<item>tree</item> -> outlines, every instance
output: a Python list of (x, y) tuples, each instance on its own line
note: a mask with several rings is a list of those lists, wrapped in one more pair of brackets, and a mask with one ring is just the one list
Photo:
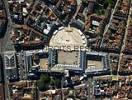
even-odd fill
[(114, 4), (114, 0), (105, 0), (104, 3), (104, 8), (106, 9), (108, 6), (112, 6), (112, 8)]
[(50, 83), (52, 86), (59, 87), (61, 83), (61, 80), (56, 78), (51, 78)]
[(57, 78), (55, 78), (55, 83), (56, 87), (60, 87), (61, 86), (60, 83), (61, 85), (61, 80)]
[(40, 77), (40, 80), (38, 80), (38, 87), (40, 91), (42, 91), (47, 90), (50, 83), (50, 77), (47, 75), (42, 74)]

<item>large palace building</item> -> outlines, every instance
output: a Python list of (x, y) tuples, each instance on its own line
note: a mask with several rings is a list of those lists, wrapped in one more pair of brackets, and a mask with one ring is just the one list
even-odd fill
[(49, 62), (50, 70), (53, 71), (58, 72), (62, 72), (65, 70), (82, 71), (88, 73), (99, 71), (103, 71), (108, 69), (107, 56), (107, 54), (94, 52), (89, 51), (89, 49), (87, 46), (87, 40), (85, 36), (80, 30), (73, 27), (60, 27), (58, 31), (54, 32), (54, 34), (51, 39), (50, 41), (49, 48), (50, 46), (49, 53)]
[(50, 41), (50, 46), (49, 44), (50, 50), (49, 49), (50, 54), (49, 59), (49, 64), (51, 68), (51, 71), (62, 71), (67, 69), (72, 70), (83, 70), (85, 62), (84, 58), (84, 54), (87, 48), (86, 49), (87, 45), (87, 40), (84, 34), (79, 30), (73, 27), (60, 27), (58, 31), (54, 32), (54, 34)]

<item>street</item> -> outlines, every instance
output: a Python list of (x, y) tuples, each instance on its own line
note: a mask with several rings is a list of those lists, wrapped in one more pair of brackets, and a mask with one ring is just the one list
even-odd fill
[[(123, 53), (122, 53), (124, 49), (126, 42), (125, 44), (127, 37), (128, 32), (129, 22), (131, 17), (130, 16), (132, 12), (132, 8), (130, 6), (129, 15), (128, 16), (126, 28), (124, 37), (123, 42), (120, 53), (118, 67), (118, 73), (120, 69), (120, 65)], [(132, 1), (131, 0), (131, 2), (132, 2)]]
[[(3, 38), (0, 39), (0, 51), (3, 57), (4, 52), (8, 49), (6, 49), (7, 45), (8, 45), (12, 46), (10, 44), (12, 43), (10, 39), (10, 34), (12, 26), (12, 20), (11, 20), (9, 11), (8, 2), (7, 0), (3, 0), (3, 1), (5, 8), (8, 21), (7, 28), (6, 32)], [(8, 84), (9, 82), (6, 76), (8, 76), (6, 74), (6, 70), (4, 70), (4, 76), (5, 84), (4, 82), (5, 90), (5, 98), (6, 100), (10, 100), (9, 91)]]
[[(111, 22), (113, 18), (116, 8), (120, 0), (117, 0), (117, 1), (113, 10), (112, 11), (112, 12), (109, 22), (106, 26), (104, 31), (103, 36), (104, 37), (108, 30), (111, 24)], [(104, 38), (102, 38), (100, 48), (102, 46)]]

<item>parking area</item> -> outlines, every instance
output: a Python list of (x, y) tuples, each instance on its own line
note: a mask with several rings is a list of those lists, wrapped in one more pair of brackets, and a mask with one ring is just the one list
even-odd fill
[(48, 58), (42, 58), (44, 59), (40, 59), (40, 69), (43, 70), (48, 70)]
[(96, 71), (103, 70), (104, 66), (104, 65), (103, 61), (102, 56), (92, 55), (88, 55), (87, 60), (87, 70), (90, 71)]
[(92, 69), (90, 70), (94, 69), (93, 70), (103, 69), (103, 62), (102, 61), (92, 60), (88, 60), (87, 63), (87, 69)]

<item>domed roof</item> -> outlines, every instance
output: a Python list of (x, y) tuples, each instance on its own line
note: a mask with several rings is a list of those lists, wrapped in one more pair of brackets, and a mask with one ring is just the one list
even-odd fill
[(54, 48), (52, 47), (59, 47), (56, 49), (61, 49), (59, 48), (64, 49), (66, 50), (67, 49), (73, 50), (78, 47), (79, 50), (79, 47), (84, 47), (84, 49), (87, 45), (87, 41), (86, 38), (82, 32), (80, 30), (73, 27), (61, 27), (58, 31), (54, 32), (54, 34), (51, 39), (50, 41), (50, 45), (49, 43), (50, 47)]

